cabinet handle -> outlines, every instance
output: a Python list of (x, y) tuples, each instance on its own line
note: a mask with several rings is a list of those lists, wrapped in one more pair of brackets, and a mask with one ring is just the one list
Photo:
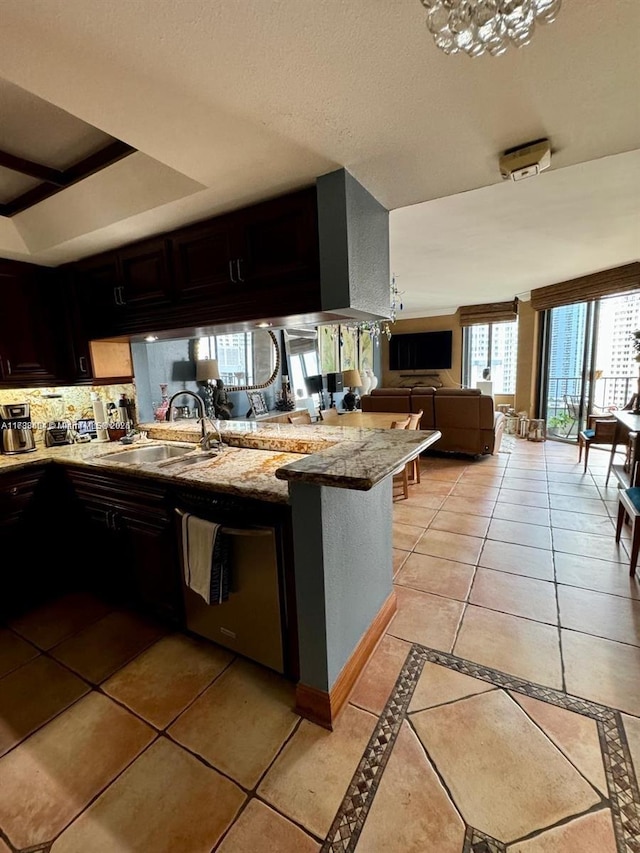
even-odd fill
[(233, 260), (229, 260), (229, 271), (230, 279), (232, 283), (237, 283), (236, 280), (233, 275)]
[(124, 286), (120, 286), (118, 289), (120, 294), (120, 305), (124, 306), (126, 303), (126, 301), (123, 294), (124, 290)]
[(10, 489), (10, 494), (13, 498), (14, 497), (18, 495), (18, 488), (16, 487), (14, 487)]
[(119, 300), (119, 287), (114, 287), (113, 290), (114, 296), (114, 300), (116, 305), (121, 305), (121, 303)]
[(80, 356), (78, 360), (79, 366), (79, 373), (84, 374), (88, 373), (87, 366), (87, 360), (85, 356)]
[(5, 358), (7, 375), (10, 376), (12, 372), (10, 359), (9, 361), (8, 357), (6, 360)]
[(240, 265), (242, 261), (243, 260), (239, 258), (238, 260), (237, 258), (236, 264), (238, 279), (241, 283), (245, 281), (241, 274), (241, 270)]

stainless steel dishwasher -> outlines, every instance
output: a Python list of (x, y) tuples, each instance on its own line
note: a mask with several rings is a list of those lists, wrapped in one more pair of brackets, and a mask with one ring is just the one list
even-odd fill
[[(275, 530), (269, 527), (259, 528), (235, 528), (226, 526), (221, 529), (230, 540), (230, 587), (228, 600), (220, 604), (209, 605), (183, 582), (186, 624), (189, 630), (282, 673), (284, 669), (284, 661), (277, 550)], [(184, 580), (184, 564), (182, 575)]]

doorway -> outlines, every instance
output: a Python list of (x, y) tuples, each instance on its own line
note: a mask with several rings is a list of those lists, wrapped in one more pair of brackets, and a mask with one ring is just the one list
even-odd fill
[(558, 307), (546, 311), (543, 326), (541, 385), (541, 416), (546, 419), (549, 438), (576, 443), (580, 431), (588, 426), (588, 415), (593, 414), (605, 416), (613, 410), (623, 408), (629, 401), (636, 388), (638, 367), (632, 342), (633, 331), (640, 328), (640, 292)]

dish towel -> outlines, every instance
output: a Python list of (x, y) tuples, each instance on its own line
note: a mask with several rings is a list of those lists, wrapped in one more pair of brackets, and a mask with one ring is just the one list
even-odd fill
[(221, 532), (221, 525), (210, 522), (188, 513), (180, 513), (182, 517), (182, 536), (184, 579), (187, 586), (202, 597), (209, 604), (219, 604), (229, 599), (229, 545), (227, 536)]

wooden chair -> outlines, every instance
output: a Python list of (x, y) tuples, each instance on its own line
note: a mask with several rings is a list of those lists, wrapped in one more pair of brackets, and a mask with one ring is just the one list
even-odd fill
[(565, 433), (564, 437), (569, 437), (573, 428), (578, 422), (580, 415), (580, 409), (579, 400), (572, 395), (566, 394), (562, 396), (566, 409), (566, 413), (571, 421), (568, 431)]
[[(393, 472), (393, 479), (402, 478), (401, 484), (402, 486), (404, 499), (408, 499), (409, 496), (408, 491), (409, 480), (408, 482), (408, 465), (412, 463), (408, 463), (401, 466), (400, 468)], [(391, 429), (408, 429), (411, 420), (408, 415), (407, 418), (400, 421), (393, 421), (391, 425)]]
[(584, 451), (584, 472), (587, 473), (588, 460), (589, 452), (591, 445), (610, 446), (613, 444), (616, 422), (615, 418), (601, 418), (597, 416), (591, 415), (588, 418), (588, 428), (580, 432), (578, 436), (579, 462), (581, 461), (583, 449)]
[[(408, 464), (412, 467), (411, 476), (411, 481), (418, 484), (421, 482), (420, 467), (420, 455), (418, 452)], [(410, 415), (410, 421), (407, 430), (419, 430), (422, 417), (424, 413), (422, 409), (418, 412)]]
[(632, 544), (630, 560), (630, 576), (634, 577), (636, 573), (636, 567), (640, 550), (640, 525), (637, 523), (640, 516), (640, 487), (633, 487), (628, 489), (620, 489), (618, 495), (618, 510), (615, 541), (619, 543), (621, 536), (622, 529), (626, 515), (628, 515), (631, 521), (632, 531)]
[(289, 423), (295, 425), (303, 425), (312, 423), (311, 418), (309, 412), (305, 412), (292, 415), (288, 416)]
[(340, 416), (336, 408), (329, 408), (331, 409), (320, 410), (320, 418), (323, 423), (338, 424)]

